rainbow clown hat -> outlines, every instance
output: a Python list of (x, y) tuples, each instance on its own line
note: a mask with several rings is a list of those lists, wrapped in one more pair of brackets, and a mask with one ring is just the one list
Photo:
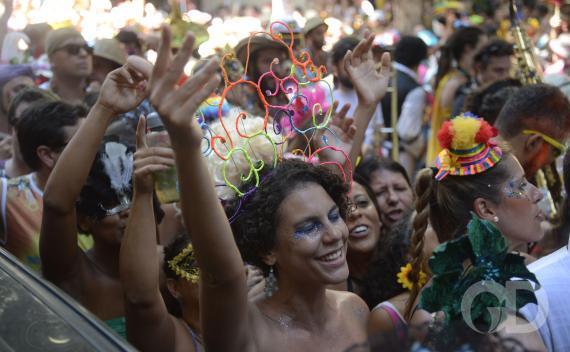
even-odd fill
[(439, 154), (436, 160), (436, 166), (438, 171), (435, 177), (438, 181), (443, 180), (447, 175), (464, 176), (479, 174), (491, 168), (499, 162), (503, 154), (501, 150), (491, 139), (497, 136), (497, 130), (486, 121), (470, 113), (464, 113), (444, 123), (438, 134), (438, 139), (443, 149)]

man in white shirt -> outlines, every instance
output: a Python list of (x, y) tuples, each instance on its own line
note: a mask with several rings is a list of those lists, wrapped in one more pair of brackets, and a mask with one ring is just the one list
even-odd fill
[[(422, 133), (424, 125), (424, 116), (427, 99), (427, 95), (419, 80), (417, 71), (420, 63), (426, 59), (428, 54), (428, 47), (422, 39), (414, 36), (403, 36), (396, 45), (393, 56), (394, 62), (393, 66), (396, 71), (397, 88), (398, 114), (397, 130), (400, 142), (400, 162), (406, 169), (409, 175), (414, 175), (424, 154), (425, 148), (425, 137)], [(382, 110), (385, 117), (385, 125), (392, 128), (391, 121), (392, 107), (391, 94), (387, 94), (382, 101)]]
[[(350, 108), (347, 113), (347, 117), (353, 117), (358, 104), (358, 99), (356, 91), (353, 86), (345, 69), (343, 64), (343, 60), (347, 52), (354, 49), (360, 41), (354, 37), (346, 37), (339, 40), (334, 46), (332, 50), (331, 57), (333, 70), (333, 74), (335, 78), (335, 88), (333, 92), (333, 96), (334, 100), (339, 102), (339, 108), (350, 103)], [(374, 137), (374, 132), (383, 127), (384, 121), (380, 104), (379, 104), (366, 132), (364, 143), (366, 148), (373, 147)]]
[(528, 304), (520, 310), (520, 313), (537, 328), (545, 345), (549, 351), (570, 351), (570, 302), (569, 298), (570, 290), (570, 255), (567, 245), (557, 251), (533, 263), (528, 266), (529, 270), (535, 274), (541, 286), (541, 287), (536, 293), (538, 304)]
[[(528, 304), (519, 311), (539, 332), (543, 342), (549, 351), (570, 351), (570, 302), (568, 298), (570, 293), (570, 254), (568, 250), (569, 244), (536, 261), (528, 266), (529, 270), (535, 274), (541, 286), (539, 290), (535, 293), (538, 304)], [(564, 181), (570, 177), (570, 154), (564, 155)], [(566, 193), (570, 192), (570, 184), (565, 182)]]

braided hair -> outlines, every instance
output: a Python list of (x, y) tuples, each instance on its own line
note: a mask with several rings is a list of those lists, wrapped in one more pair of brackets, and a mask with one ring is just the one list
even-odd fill
[(428, 273), (425, 256), (423, 252), (424, 248), (425, 235), (428, 225), (432, 226), (440, 243), (444, 243), (460, 236), (464, 233), (471, 218), (474, 201), (479, 198), (487, 199), (498, 205), (501, 201), (501, 192), (497, 192), (497, 186), (508, 180), (510, 174), (505, 159), (513, 157), (508, 148), (501, 146), (503, 157), (495, 166), (479, 174), (464, 176), (449, 175), (439, 182), (434, 179), (434, 169), (424, 169), (419, 172), (416, 181), (416, 193), (417, 197), (415, 207), (417, 212), (413, 225), (414, 230), (411, 242), (411, 257), (412, 271), (410, 275), (413, 285), (406, 310), (406, 318), (410, 320), (415, 301), (421, 289), (418, 284), (421, 270)]

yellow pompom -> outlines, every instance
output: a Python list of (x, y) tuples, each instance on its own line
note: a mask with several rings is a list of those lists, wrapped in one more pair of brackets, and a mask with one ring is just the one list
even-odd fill
[(471, 117), (461, 115), (457, 117), (452, 120), (453, 137), (451, 145), (452, 149), (457, 150), (468, 150), (474, 148), (479, 144), (474, 140), (480, 128), (481, 124), (481, 120)]

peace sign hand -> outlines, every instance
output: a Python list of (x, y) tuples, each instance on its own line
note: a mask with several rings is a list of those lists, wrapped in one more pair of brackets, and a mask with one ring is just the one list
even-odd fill
[(202, 132), (194, 116), (199, 106), (217, 87), (221, 79), (217, 71), (219, 67), (218, 59), (212, 59), (197, 72), (193, 75), (181, 86), (176, 86), (191, 55), (194, 47), (194, 37), (190, 34), (186, 35), (182, 46), (175, 56), (171, 57), (171, 35), (170, 28), (166, 26), (163, 28), (161, 41), (156, 62), (152, 71), (149, 84), (150, 94), (150, 101), (159, 114), (170, 136), (173, 147), (188, 142), (194, 147), (200, 148), (202, 137)]

